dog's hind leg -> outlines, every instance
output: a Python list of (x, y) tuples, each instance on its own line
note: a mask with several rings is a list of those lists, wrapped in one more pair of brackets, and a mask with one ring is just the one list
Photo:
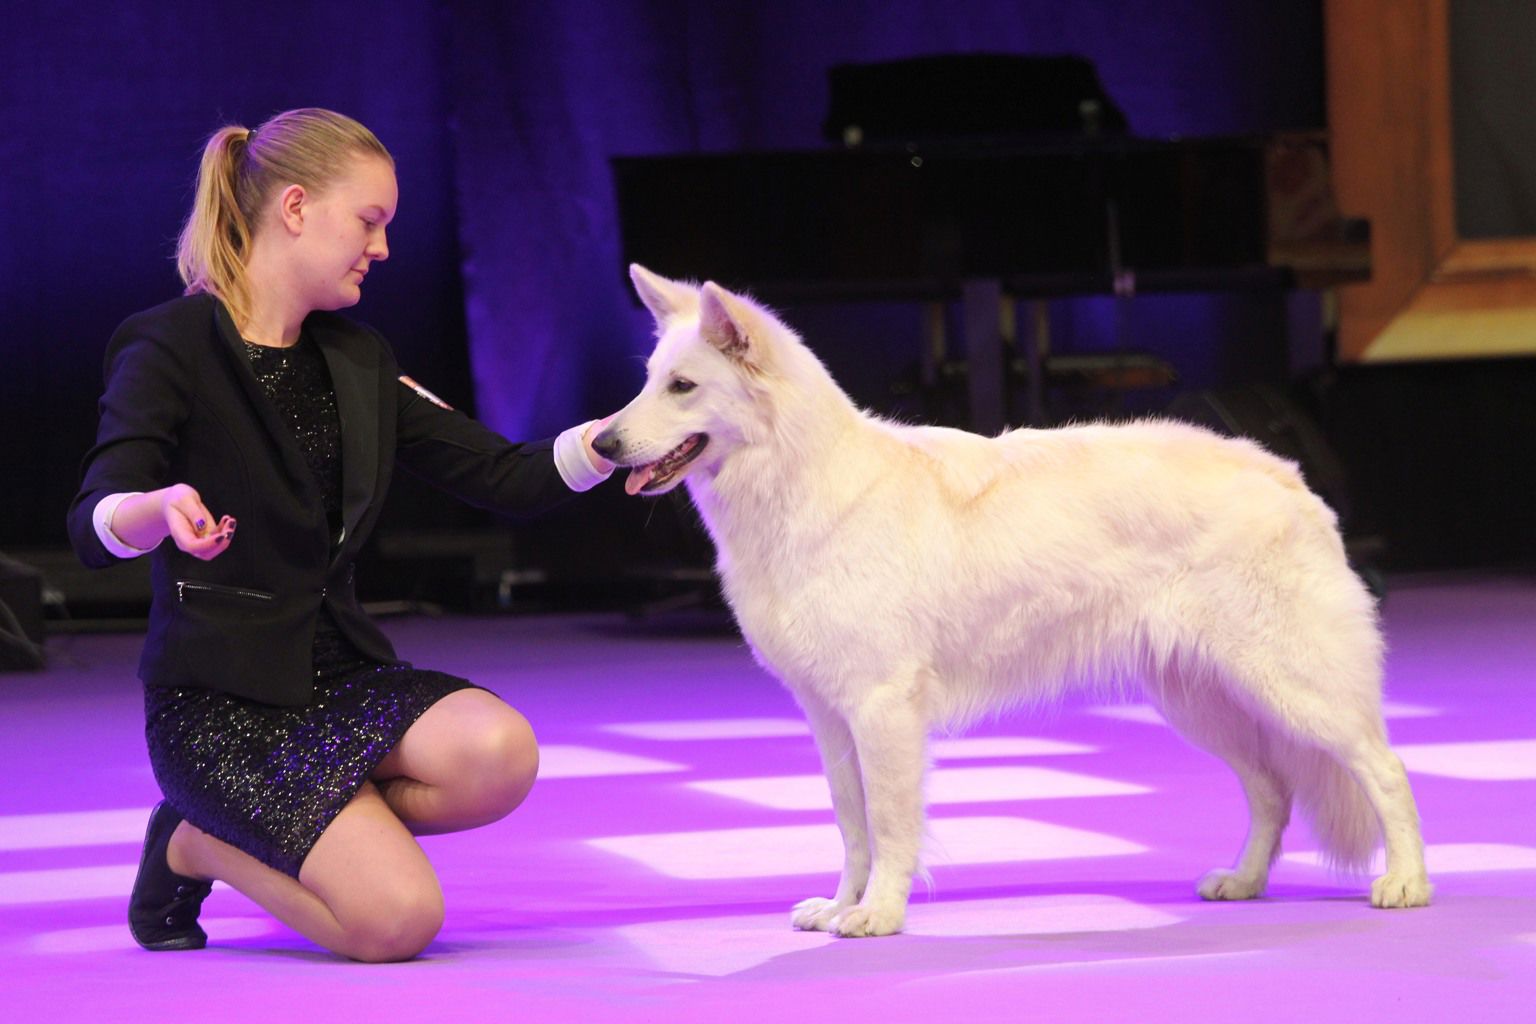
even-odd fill
[(1425, 867), (1419, 814), (1402, 762), (1387, 744), (1383, 728), (1368, 728), (1333, 746), (1331, 752), (1352, 775), (1374, 810), (1380, 824), (1386, 850), (1386, 872), (1372, 882), (1371, 905), (1380, 908), (1408, 908), (1428, 905), (1433, 891)]
[(1197, 893), (1205, 900), (1234, 900), (1251, 899), (1263, 895), (1267, 887), (1270, 869), (1280, 852), (1282, 835), (1289, 821), (1292, 797), (1283, 779), (1267, 767), (1257, 762), (1227, 758), (1229, 764), (1239, 776), (1250, 812), (1249, 830), (1235, 867), (1212, 869), (1197, 882)]
[(863, 784), (872, 859), (870, 877), (859, 904), (846, 908), (833, 918), (829, 930), (848, 937), (886, 935), (902, 930), (913, 876), (916, 871), (924, 818), (923, 780), (926, 768), (927, 726), (919, 677), (915, 675), (871, 690), (847, 718), (857, 751)]
[(1235, 867), (1209, 870), (1197, 883), (1197, 892), (1205, 900), (1238, 900), (1255, 898), (1264, 894), (1272, 865), (1279, 854), (1282, 835), (1289, 821), (1293, 794), (1283, 774), (1273, 764), (1267, 733), (1254, 716), (1236, 704), (1215, 680), (1184, 676), (1171, 669), (1147, 686), (1148, 695), (1172, 727), (1191, 743), (1225, 760), (1242, 783), (1250, 814), (1249, 830)]
[(1269, 657), (1255, 657), (1257, 646), (1249, 646), (1244, 664), (1233, 659), (1234, 671), (1222, 681), (1235, 684), (1231, 699), (1253, 713), (1263, 757), (1283, 775), (1311, 823), (1328, 862), (1347, 870), (1364, 870), (1379, 842), (1385, 839), (1387, 870), (1372, 886), (1371, 903), (1379, 907), (1425, 906), (1432, 895), (1424, 864), (1418, 812), (1403, 765), (1388, 745), (1379, 702), (1379, 672), (1365, 643), (1337, 643), (1317, 656), (1311, 648), (1293, 648), (1291, 657), (1271, 649)]
[(851, 732), (842, 716), (815, 696), (801, 696), (800, 702), (812, 727), (830, 789), (833, 806), (844, 846), (844, 861), (836, 892), (832, 898), (814, 897), (803, 900), (792, 909), (792, 925), (799, 930), (829, 930), (838, 914), (857, 903), (863, 895), (869, 878), (871, 859), (864, 794), (859, 759)]
[(1297, 685), (1288, 692), (1300, 692), (1301, 699), (1277, 703), (1269, 730), (1286, 733), (1283, 739), (1272, 734), (1273, 748), (1282, 752), (1277, 758), (1329, 862), (1346, 870), (1364, 870), (1380, 840), (1386, 843), (1386, 873), (1372, 882), (1371, 905), (1388, 908), (1426, 906), (1433, 891), (1425, 870), (1419, 815), (1403, 764), (1388, 745), (1379, 710), (1341, 699), (1329, 702)]
[(1426, 905), (1432, 892), (1424, 868), (1418, 813), (1404, 768), (1389, 746), (1381, 708), (1383, 656), (1376, 610), (1367, 590), (1346, 564), (1331, 518), (1298, 507), (1278, 532), (1255, 534), (1248, 554), (1192, 576), (1168, 594), (1165, 621), (1193, 624), (1184, 655), (1199, 651), (1198, 668), (1228, 700), (1251, 716), (1257, 756), (1283, 778), (1315, 834), (1327, 863), (1348, 870), (1365, 870), (1382, 839), (1387, 847), (1387, 872), (1372, 885), (1371, 902), (1379, 907)]

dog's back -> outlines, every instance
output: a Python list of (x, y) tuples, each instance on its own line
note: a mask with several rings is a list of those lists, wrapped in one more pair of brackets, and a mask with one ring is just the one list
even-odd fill
[[(1053, 698), (1067, 685), (1124, 683), (1156, 671), (1179, 651), (1207, 650), (1223, 635), (1331, 626), (1370, 662), (1376, 652), (1370, 600), (1344, 562), (1331, 511), (1304, 487), (1296, 468), (1249, 442), (1222, 438), (1196, 427), (1165, 421), (1011, 432), (993, 440), (945, 428), (903, 427), (871, 419), (862, 432), (846, 435), (820, 476), (831, 493), (846, 501), (849, 480), (867, 480), (855, 507), (832, 515), (811, 490), (766, 527), (780, 542), (771, 564), (733, 556), (726, 565), (732, 589), (748, 593), (770, 581), (778, 603), (808, 604), (825, 628), (799, 631), (795, 638), (833, 649), (795, 651), (796, 663), (834, 665), (838, 681), (852, 658), (869, 667), (919, 662), (934, 667), (930, 705), (936, 719), (955, 725), (1001, 704)], [(1294, 623), (1295, 611), (1254, 595), (1276, 595), (1306, 580), (1306, 602), (1325, 610)], [(784, 650), (785, 638), (772, 635), (783, 614), (757, 618), (742, 623), (772, 653)], [(827, 577), (840, 581), (835, 594), (819, 583)], [(804, 672), (788, 672), (790, 679), (813, 682)], [(1254, 619), (1267, 605), (1273, 622)]]

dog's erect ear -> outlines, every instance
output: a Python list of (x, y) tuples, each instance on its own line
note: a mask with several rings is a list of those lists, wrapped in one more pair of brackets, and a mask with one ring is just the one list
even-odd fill
[(629, 268), (631, 280), (641, 301), (652, 314), (659, 326), (665, 326), (669, 320), (681, 313), (690, 312), (698, 306), (698, 290), (694, 286), (662, 277), (637, 264), (631, 264)]
[(756, 354), (752, 342), (752, 307), (735, 295), (711, 281), (701, 287), (699, 315), (701, 336), (728, 357), (744, 363), (756, 362)]

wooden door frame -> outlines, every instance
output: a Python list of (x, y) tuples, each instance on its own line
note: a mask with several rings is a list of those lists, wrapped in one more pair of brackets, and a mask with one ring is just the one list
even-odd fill
[(1340, 287), (1337, 356), (1339, 362), (1381, 362), (1536, 353), (1536, 237), (1466, 240), (1457, 236), (1449, 64), (1449, 0), (1325, 0), (1325, 24), (1331, 161), (1339, 207), (1347, 215), (1368, 217), (1372, 226), (1372, 281)]

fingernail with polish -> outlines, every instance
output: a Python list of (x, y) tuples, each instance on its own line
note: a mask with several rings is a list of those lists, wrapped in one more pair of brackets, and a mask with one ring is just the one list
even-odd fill
[(198, 531), (204, 530), (206, 526), (206, 521), (200, 518), (195, 522), (195, 526)]

